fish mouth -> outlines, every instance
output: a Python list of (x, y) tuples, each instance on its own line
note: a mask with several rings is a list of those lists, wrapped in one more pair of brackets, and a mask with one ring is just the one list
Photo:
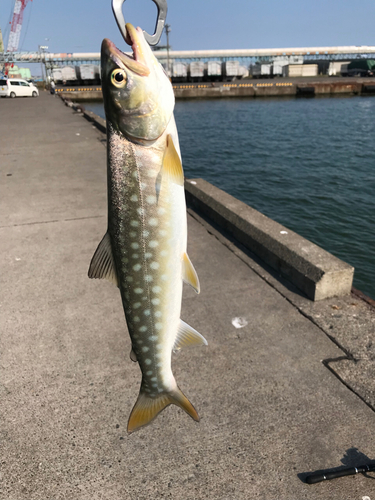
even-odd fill
[(147, 65), (144, 48), (144, 44), (147, 43), (144, 38), (141, 28), (134, 28), (133, 24), (128, 23), (126, 25), (126, 36), (125, 40), (131, 47), (133, 51), (132, 56), (126, 54), (117, 48), (114, 43), (108, 39), (104, 39), (103, 42), (102, 49), (107, 55), (116, 65), (125, 70), (125, 67), (137, 74), (141, 76), (149, 76), (150, 71)]

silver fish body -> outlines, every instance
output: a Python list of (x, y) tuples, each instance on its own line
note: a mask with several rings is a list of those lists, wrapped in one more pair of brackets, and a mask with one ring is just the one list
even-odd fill
[(105, 39), (102, 46), (102, 83), (107, 121), (108, 192), (108, 229), (91, 262), (89, 276), (95, 278), (106, 278), (117, 284), (120, 290), (132, 346), (131, 358), (138, 361), (142, 372), (140, 393), (129, 420), (127, 431), (131, 432), (149, 423), (163, 409), (171, 403), (177, 404), (196, 420), (200, 420), (197, 412), (178, 387), (171, 369), (171, 351), (187, 345), (208, 344), (201, 335), (180, 319), (183, 280), (190, 283), (199, 294), (199, 280), (186, 253), (187, 235), (186, 212), (182, 169), (177, 132), (173, 116), (174, 98), (170, 83), (145, 41), (141, 31), (127, 24), (127, 30), (133, 46), (134, 59), (130, 60)]

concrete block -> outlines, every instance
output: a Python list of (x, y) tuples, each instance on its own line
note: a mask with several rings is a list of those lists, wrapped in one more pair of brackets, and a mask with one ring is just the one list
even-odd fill
[(106, 120), (100, 117), (94, 113), (90, 111), (85, 110), (82, 115), (89, 121), (93, 122), (93, 123), (101, 132), (106, 133)]
[(309, 299), (316, 301), (331, 297), (347, 295), (351, 290), (354, 272), (354, 268), (313, 243), (269, 218), (237, 199), (202, 179), (195, 179), (185, 181), (185, 185), (187, 204), (207, 216), (233, 236), (238, 241), (305, 293)]

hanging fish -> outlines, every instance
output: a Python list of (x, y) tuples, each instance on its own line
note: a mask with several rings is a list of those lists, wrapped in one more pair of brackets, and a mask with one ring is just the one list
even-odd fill
[(180, 319), (183, 280), (199, 293), (200, 287), (196, 272), (186, 252), (187, 238), (187, 224), (183, 174), (177, 130), (173, 116), (174, 96), (170, 81), (145, 40), (142, 30), (127, 23), (127, 41), (133, 50), (133, 58), (118, 50), (109, 39), (103, 39), (101, 55), (102, 88), (107, 124), (108, 192), (108, 230), (93, 256), (89, 270), (89, 278), (105, 278), (116, 284), (120, 290), (127, 324), (132, 344), (131, 359), (138, 362), (142, 372), (140, 392), (128, 422), (128, 433), (150, 423), (168, 404), (174, 404), (185, 410), (194, 420), (199, 421), (199, 417), (194, 407), (178, 387), (171, 369), (171, 352), (187, 345), (208, 345), (203, 336)]

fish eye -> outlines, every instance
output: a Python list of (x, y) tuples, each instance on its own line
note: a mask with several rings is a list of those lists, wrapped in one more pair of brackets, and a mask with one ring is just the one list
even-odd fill
[(111, 81), (113, 85), (119, 88), (123, 88), (126, 84), (127, 77), (125, 71), (121, 69), (117, 69), (112, 72), (111, 77)]

